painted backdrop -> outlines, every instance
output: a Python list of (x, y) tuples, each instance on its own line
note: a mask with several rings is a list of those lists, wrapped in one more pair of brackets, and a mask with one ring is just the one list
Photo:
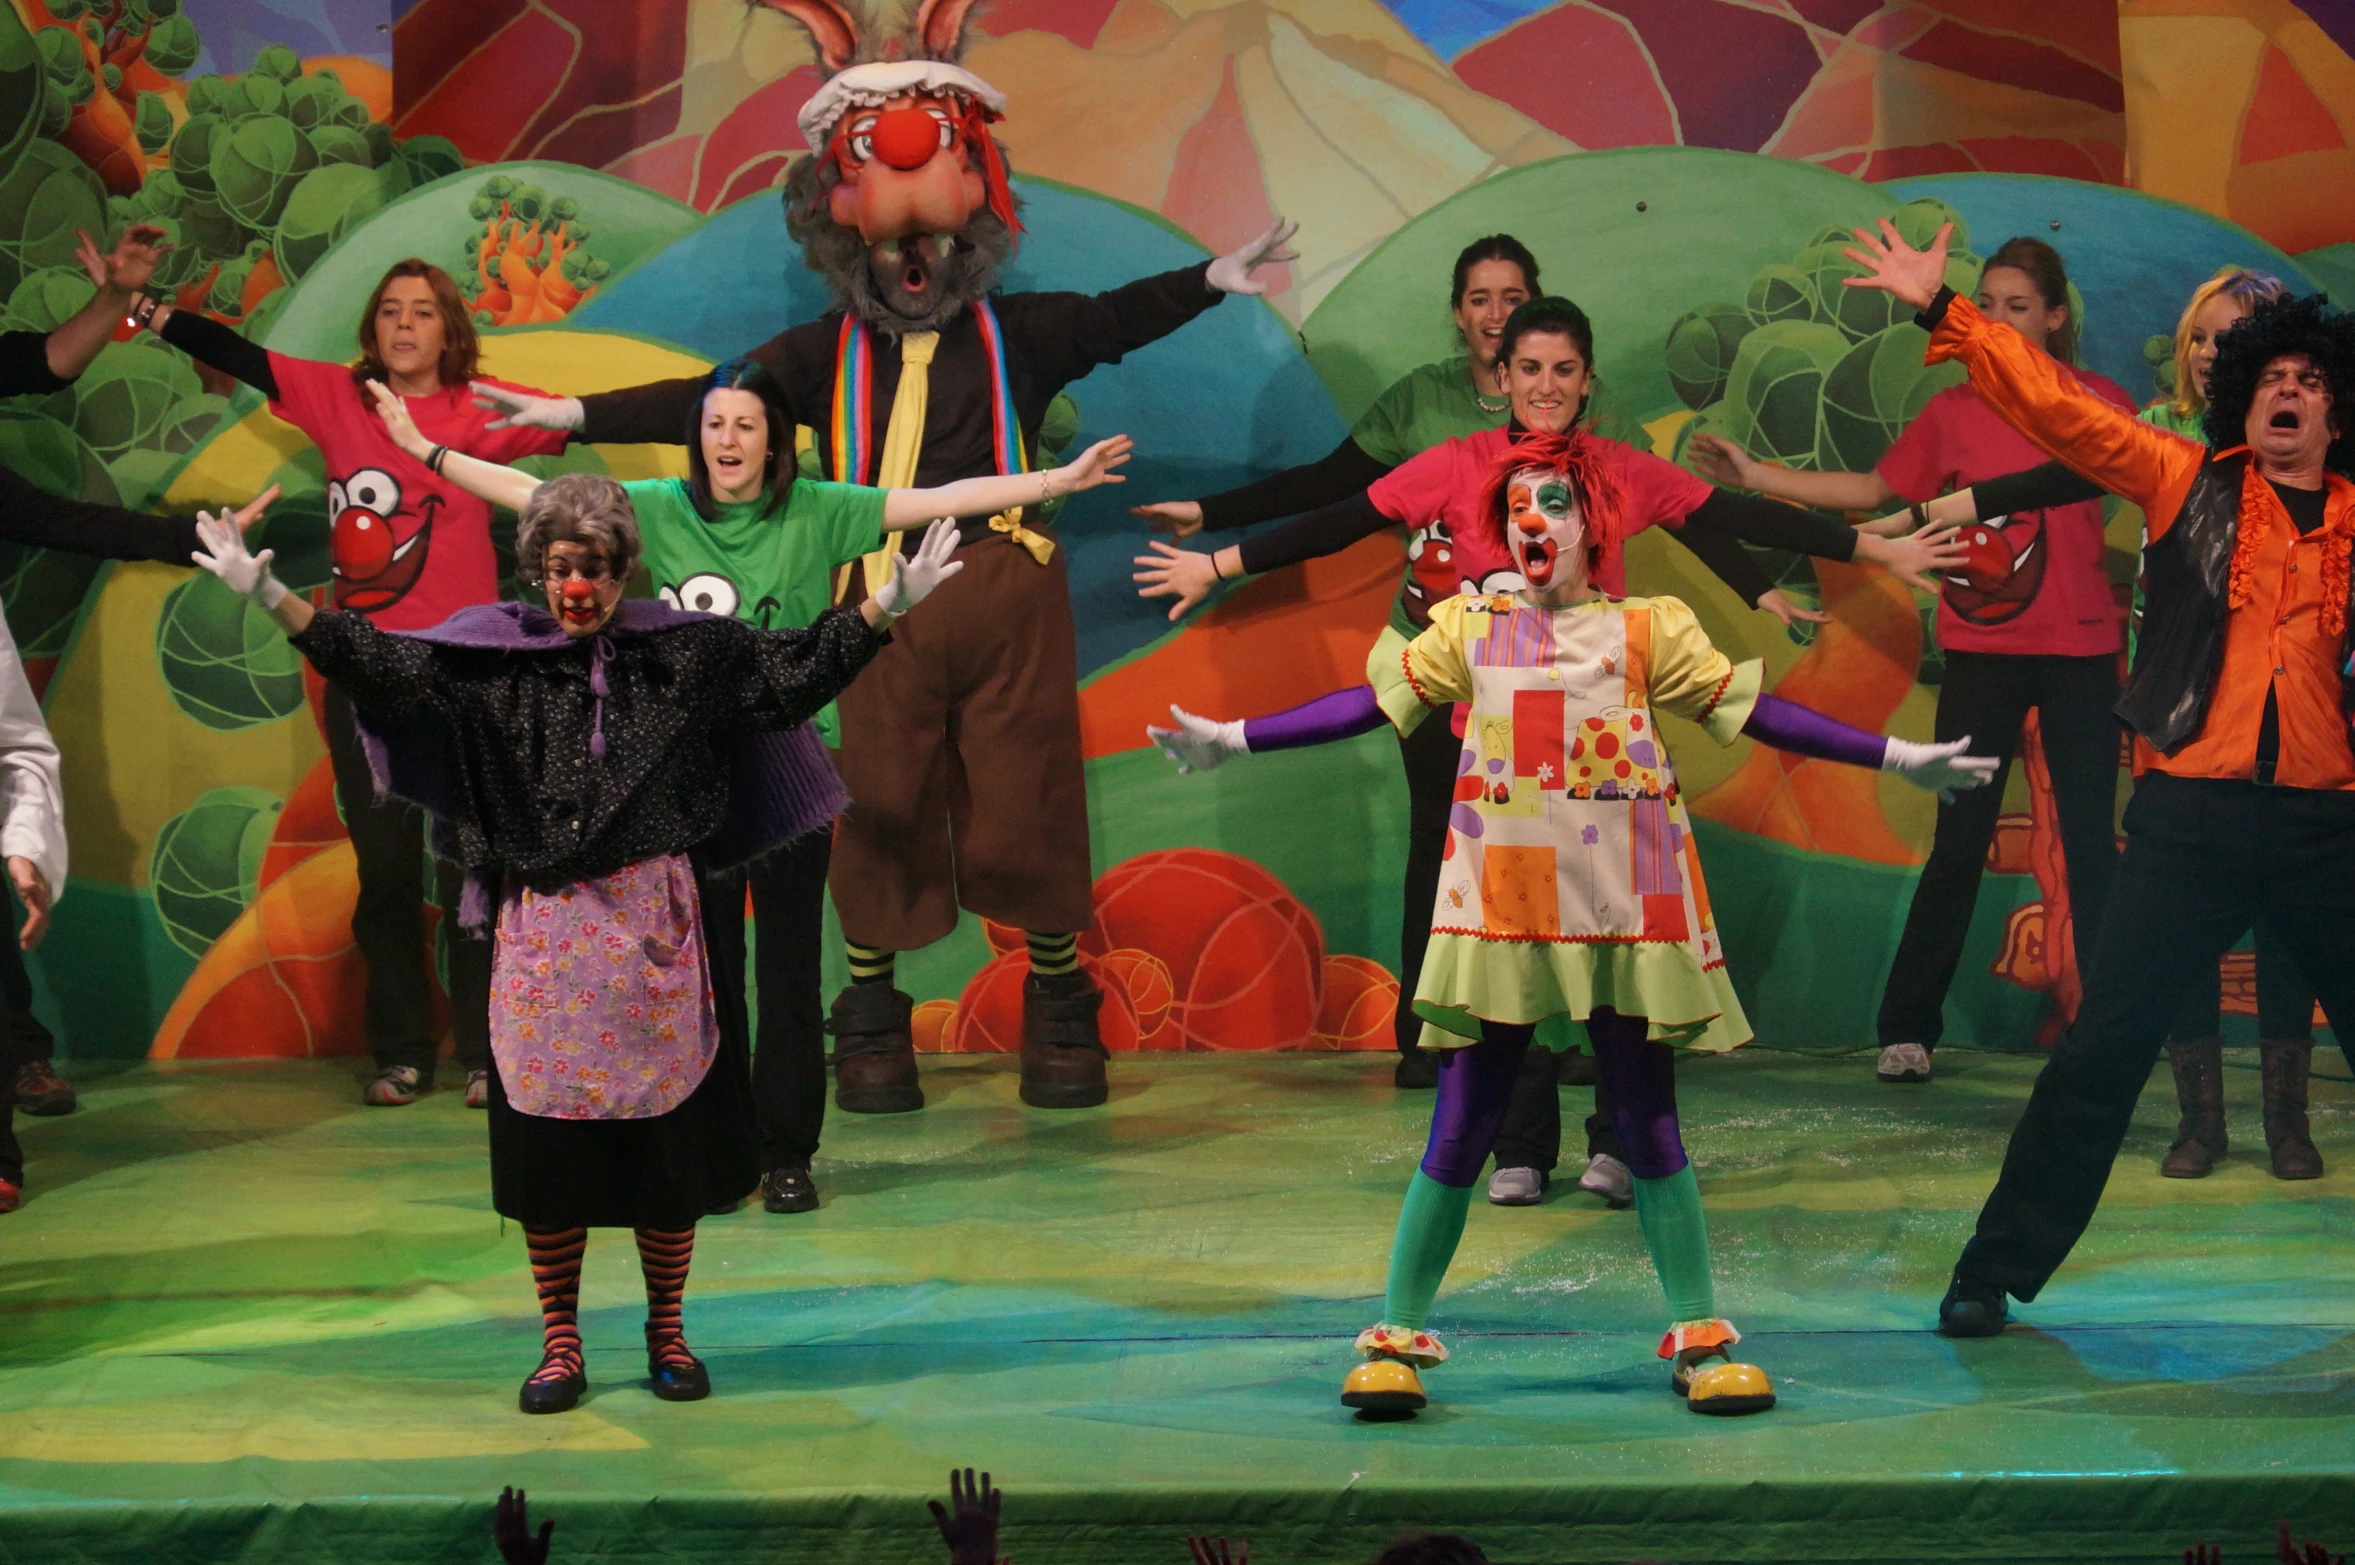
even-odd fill
[[(1840, 284), (1839, 234), (1870, 218), (1959, 223), (1958, 284), (2003, 237), (2034, 232), (2063, 248), (2083, 296), (2088, 363), (2146, 394), (2181, 298), (2227, 261), (2355, 292), (2355, 17), (2341, 0), (1883, 4), (1866, 0), (1004, 0), (970, 61), (1012, 98), (1005, 132), (1030, 230), (1009, 286), (1098, 289), (1229, 246), (1280, 212), (1303, 220), (1302, 259), (1268, 303), (1238, 301), (1074, 388), (1070, 439), (1127, 430), (1141, 449), (1121, 501), (1086, 495), (1061, 517), (1078, 608), (1101, 912), (1083, 947), (1114, 997), (1106, 1025), (1117, 1047), (1387, 1047), (1405, 797), (1386, 735), (1177, 779), (1141, 733), (1171, 700), (1223, 715), (1266, 709), (1354, 682), (1399, 573), (1402, 543), (1380, 538), (1298, 573), (1244, 585), (1179, 629), (1130, 596), (1128, 499), (1197, 494), (1324, 453), (1389, 379), (1446, 351), (1446, 263), (1474, 234), (1515, 231), (1596, 318), (1606, 391), (1629, 431), (1669, 456), (1713, 428), (1798, 465), (1868, 466), (1943, 378), (1921, 369), (1919, 330)], [(784, 235), (773, 187), (796, 151), (791, 118), (818, 78), (797, 32), (740, 0), (279, 0), (15, 0), (0, 12), (0, 287), (10, 327), (46, 328), (85, 301), (72, 236), (141, 217), (175, 230), (174, 296), (289, 354), (348, 359), (358, 305), (388, 262), (418, 252), (458, 274), (489, 334), (488, 369), (511, 380), (582, 393), (705, 366), (825, 307)], [(79, 1055), (347, 1054), (359, 1048), (352, 875), (304, 670), (267, 624), (205, 578), (0, 549), (0, 592), (64, 747), (76, 874), (36, 969), (43, 1009)], [(1674, 733), (1736, 978), (1766, 1041), (1818, 1049), (1861, 1046), (1930, 821), (1927, 798), (1875, 776), (1705, 741)], [(286, 487), (266, 536), (295, 585), (324, 585), (328, 499), (315, 452), (245, 392), (144, 338), (115, 343), (73, 390), (0, 408), (0, 455), (55, 491), (177, 510)], [(1776, 688), (1862, 724), (1925, 738), (1940, 667), (1924, 603), (1877, 573), (1770, 557), (1769, 568), (1836, 615), (1820, 635), (1786, 635), (1652, 534), (1632, 559), (1638, 589), (1686, 595), (1728, 650), (1767, 658)], [(2027, 1047), (2072, 996), (2058, 851), (2034, 746), (2014, 782), (1948, 1040)], [(1002, 932), (975, 923), (903, 968), (932, 1048), (1004, 1048), (1019, 964)], [(602, 447), (559, 462), (629, 476), (676, 470), (675, 450)], [(2111, 525), (2123, 582), (2139, 519), (2123, 510)]]

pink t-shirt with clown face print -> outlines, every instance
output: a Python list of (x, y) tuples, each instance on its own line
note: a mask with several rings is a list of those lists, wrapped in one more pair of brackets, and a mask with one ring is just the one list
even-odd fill
[[(279, 395), (270, 409), (309, 437), (321, 450), (327, 475), (335, 607), (364, 614), (384, 630), (415, 630), (435, 627), (461, 608), (496, 600), (502, 595), (491, 534), (492, 508), (401, 451), (386, 431), (366, 390), (347, 366), (272, 354), (267, 355)], [(565, 433), (531, 428), (489, 429), (497, 413), (476, 406), (468, 386), (462, 384), (431, 396), (403, 398), (424, 438), (482, 460), (502, 463), (563, 450)]]

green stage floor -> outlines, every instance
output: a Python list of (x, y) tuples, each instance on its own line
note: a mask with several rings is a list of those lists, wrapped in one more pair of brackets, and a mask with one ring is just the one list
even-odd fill
[(1357, 1424), (1335, 1402), (1351, 1335), (1374, 1318), (1388, 1235), (1430, 1102), (1389, 1088), (1387, 1059), (1359, 1056), (1122, 1058), (1109, 1110), (1049, 1115), (1020, 1109), (1008, 1057), (930, 1060), (925, 1114), (831, 1124), (819, 1214), (776, 1219), (754, 1208), (704, 1225), (687, 1320), (718, 1391), (706, 1404), (663, 1405), (645, 1390), (635, 1256), (619, 1233), (592, 1241), (584, 1307), (593, 1393), (574, 1415), (530, 1420), (513, 1408), (539, 1339), (520, 1237), (488, 1209), (481, 1122), (448, 1093), (404, 1111), (361, 1110), (348, 1066), (141, 1068), (89, 1080), (80, 1114), (27, 1124), (31, 1200), (0, 1223), (0, 1561), (458, 1562), (487, 1560), (489, 1499), (511, 1482), (558, 1522), (557, 1561), (934, 1561), (924, 1501), (953, 1464), (988, 1466), (1007, 1490), (1007, 1550), (1023, 1564), (1182, 1565), (1187, 1531), (1249, 1535), (1260, 1565), (1361, 1560), (1408, 1525), (1467, 1530), (1499, 1561), (2172, 1559), (2194, 1538), (2220, 1539), (2233, 1559), (2267, 1557), (2277, 1514), (2344, 1550), (2355, 1543), (2355, 1100), (2334, 1050), (2314, 1091), (2329, 1179), (2285, 1187), (2263, 1172), (2253, 1053), (2227, 1068), (2236, 1147), (2228, 1168), (2198, 1184), (2156, 1177), (2173, 1112), (2155, 1079), (2098, 1223), (2072, 1266), (2004, 1339), (1952, 1344), (1927, 1330), (1946, 1269), (1988, 1184), (2034, 1060), (1949, 1051), (1929, 1088), (1880, 1087), (1867, 1061), (1757, 1052), (1687, 1062), (1683, 1098), (1717, 1240), (1721, 1299), (1784, 1396), (1771, 1415), (1715, 1422), (1685, 1413), (1651, 1354), (1663, 1322), (1633, 1218), (1568, 1190), (1534, 1211), (1477, 1207), (1437, 1321), (1459, 1357), (1428, 1377), (1438, 1405), (1412, 1424)]

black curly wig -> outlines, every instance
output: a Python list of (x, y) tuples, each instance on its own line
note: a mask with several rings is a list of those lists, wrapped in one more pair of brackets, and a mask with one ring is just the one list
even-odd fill
[(2265, 304), (2220, 337), (2209, 377), (2209, 403), (2204, 416), (2204, 431), (2211, 448), (2224, 449), (2247, 443), (2246, 422), (2264, 368), (2284, 355), (2304, 355), (2322, 371), (2333, 400), (2332, 419), (2338, 430), (2324, 457), (2326, 468), (2355, 478), (2355, 346), (2355, 315), (2332, 308), (2321, 294)]

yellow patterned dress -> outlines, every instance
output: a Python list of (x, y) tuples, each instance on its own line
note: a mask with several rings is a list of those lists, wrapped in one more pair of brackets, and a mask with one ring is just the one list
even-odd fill
[(1470, 707), (1428, 951), (1413, 1007), (1431, 1025), (1424, 1041), (1455, 1046), (1478, 1040), (1481, 1020), (1532, 1024), (1562, 1015), (1582, 1022), (1595, 1006), (1649, 1018), (1652, 1039), (1703, 1050), (1730, 1051), (1751, 1035), (1726, 971), (1686, 810), (1654, 709), (1697, 722), (1722, 745), (1738, 736), (1761, 690), (1760, 663), (1732, 664), (1706, 637), (1688, 606), (1673, 597), (1600, 599), (1551, 610), (1498, 596), (1453, 599), (1434, 606), (1429, 628), (1404, 646), (1391, 639), (1368, 666), (1381, 706), (1402, 733), (1458, 702)]

